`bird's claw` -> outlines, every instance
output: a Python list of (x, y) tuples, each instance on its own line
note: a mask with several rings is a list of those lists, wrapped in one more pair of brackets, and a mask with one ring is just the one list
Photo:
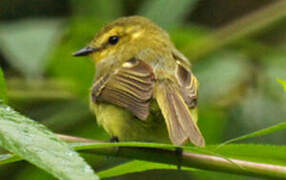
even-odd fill
[(182, 157), (183, 149), (179, 147), (177, 147), (174, 152), (175, 152), (175, 153), (177, 157), (178, 164), (177, 165), (177, 169), (180, 170), (181, 170)]

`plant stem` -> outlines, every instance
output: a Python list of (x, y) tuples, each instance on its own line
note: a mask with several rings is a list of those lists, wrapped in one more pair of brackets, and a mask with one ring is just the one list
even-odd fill
[[(258, 177), (271, 178), (286, 179), (286, 166), (275, 165), (271, 164), (261, 163), (230, 158), (226, 159), (227, 158), (211, 155), (209, 155), (191, 152), (183, 152), (181, 157), (178, 157), (177, 151), (160, 148), (132, 147), (124, 147), (123, 143), (120, 147), (120, 143), (111, 147), (106, 146), (100, 148), (95, 145), (103, 144), (107, 145), (107, 143), (102, 141), (64, 135), (58, 134), (59, 138), (68, 142), (78, 143), (82, 143), (86, 144), (91, 143), (88, 147), (74, 146), (75, 150), (87, 153), (96, 154), (134, 159), (155, 162), (177, 165), (189, 167), (198, 169), (235, 174), (251, 176)], [(14, 162), (21, 160), (21, 158), (16, 155), (10, 154), (5, 155), (1, 155), (7, 157), (2, 160), (1, 159), (0, 164), (4, 164)], [(94, 148), (92, 148), (92, 144), (94, 144)]]
[(85, 138), (72, 136), (61, 134), (57, 134), (57, 137), (67, 142), (73, 142), (88, 143), (103, 143), (103, 141), (94, 140)]
[[(273, 165), (264, 163), (260, 163), (242, 160), (234, 159), (226, 159), (222, 157), (189, 152), (183, 152), (181, 160), (179, 165), (200, 169), (209, 170), (236, 174), (253, 176), (257, 177), (278, 178), (286, 178), (286, 166)], [(127, 147), (120, 147), (120, 149), (112, 147), (113, 148), (97, 148), (85, 150), (80, 151), (91, 153), (111, 156), (122, 157), (134, 159), (138, 159), (148, 161), (158, 162), (178, 165), (178, 158), (176, 152), (172, 150), (149, 148)], [(57, 135), (62, 139), (69, 142), (83, 142), (100, 143), (104, 142), (87, 139), (69, 136), (63, 135)]]
[(235, 41), (245, 37), (264, 28), (269, 25), (273, 24), (273, 23), (285, 18), (286, 14), (286, 0), (280, 0), (252, 13), (233, 22), (217, 30), (204, 38), (198, 42), (195, 47), (191, 44), (185, 47), (184, 52), (190, 52), (188, 55), (192, 61), (197, 60), (209, 54), (214, 51), (223, 47)]
[(75, 94), (71, 93), (68, 89), (72, 89), (72, 83), (64, 81), (55, 80), (49, 79), (37, 79), (29, 81), (29, 80), (22, 79), (16, 78), (18, 79), (14, 78), (13, 79), (9, 79), (7, 80), (7, 84), (9, 91), (7, 91), (7, 95), (9, 99), (16, 100), (27, 100), (31, 101), (31, 99), (42, 100), (49, 100), (47, 101), (56, 100), (67, 100), (74, 99), (76, 98)]

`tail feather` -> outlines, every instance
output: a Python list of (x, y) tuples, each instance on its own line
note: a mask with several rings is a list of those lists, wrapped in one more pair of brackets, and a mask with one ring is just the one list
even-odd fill
[(189, 109), (180, 93), (178, 89), (168, 81), (158, 83), (157, 89), (155, 95), (157, 102), (165, 119), (169, 133), (170, 139), (174, 144), (181, 145), (189, 141), (197, 146), (204, 146), (205, 142), (203, 137), (195, 121), (196, 121), (193, 117)]

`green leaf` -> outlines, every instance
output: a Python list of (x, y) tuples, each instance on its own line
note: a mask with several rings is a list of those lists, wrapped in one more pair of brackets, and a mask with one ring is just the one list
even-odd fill
[[(221, 157), (226, 157), (225, 159), (232, 163), (235, 163), (231, 159), (243, 160), (251, 162), (264, 163), (271, 165), (277, 165), (286, 166), (286, 146), (268, 145), (256, 144), (228, 144), (219, 148), (215, 145), (208, 146), (204, 148), (195, 147), (181, 146), (185, 152), (193, 152), (193, 153), (214, 155)], [(85, 150), (101, 148), (120, 147), (131, 147), (152, 148), (169, 149), (173, 149), (178, 146), (167, 144), (146, 143), (132, 142), (121, 142), (117, 143), (74, 143), (70, 145), (77, 150)], [(110, 170), (109, 172), (111, 175), (120, 174), (118, 169)], [(144, 166), (141, 170), (139, 167), (134, 168), (134, 172), (144, 170)], [(144, 161), (150, 159), (154, 160), (154, 158), (149, 157), (145, 157)], [(102, 172), (101, 175), (107, 177), (108, 175)], [(122, 169), (127, 169), (123, 164)], [(210, 168), (213, 162), (210, 160)], [(132, 171), (128, 171), (126, 170), (126, 174)], [(201, 167), (193, 167), (199, 169)], [(245, 170), (250, 172), (252, 170)]]
[(286, 166), (286, 146), (284, 145), (275, 145), (255, 144), (229, 144), (219, 147), (217, 146), (207, 146), (206, 149), (213, 152), (224, 156), (228, 158), (233, 158), (261, 163), (273, 164), (278, 165)]
[(4, 103), (7, 103), (6, 94), (6, 87), (4, 78), (3, 73), (0, 67), (0, 105)]
[(285, 93), (286, 91), (286, 81), (282, 80), (277, 78), (276, 80), (283, 86)]
[(151, 19), (155, 22), (159, 24), (161, 26), (165, 28), (169, 28), (175, 25), (182, 24), (184, 19), (184, 16), (191, 11), (198, 1), (199, 0), (181, 0), (179, 4), (178, 1), (174, 0), (158, 0), (154, 1), (150, 0), (143, 4), (143, 5), (139, 11), (139, 14), (143, 15)]
[(272, 133), (286, 129), (286, 122), (281, 122), (283, 123), (280, 123), (276, 125), (259, 130), (252, 133), (247, 134), (239, 137), (228, 140), (218, 146), (224, 146), (226, 144), (232, 143), (238, 141), (247, 139), (261, 136), (267, 135), (271, 133)]
[(205, 148), (194, 147), (190, 146), (180, 146), (169, 144), (148, 143), (136, 142), (120, 142), (118, 143), (73, 143), (72, 145), (75, 150), (84, 150), (100, 148), (117, 147), (132, 147), (153, 148), (157, 148), (164, 149), (173, 150), (177, 147), (183, 148), (185, 152), (191, 152), (195, 153), (213, 155), (221, 157), (231, 162), (228, 158), (235, 158), (243, 160), (255, 161), (256, 162), (276, 164), (286, 166), (286, 146), (266, 145), (260, 144), (254, 145), (256, 144), (228, 144), (219, 148), (215, 145), (206, 146)]
[(131, 147), (150, 148), (157, 148), (170, 150), (174, 150), (178, 147), (185, 149), (183, 150), (199, 152), (201, 149), (196, 148), (191, 146), (182, 146), (170, 144), (155, 143), (143, 142), (125, 142), (113, 143), (109, 143), (105, 142), (107, 143), (72, 143), (71, 146), (76, 150), (84, 150), (101, 148), (118, 147)]
[[(74, 150), (78, 151), (92, 149), (104, 148), (117, 147), (130, 147), (149, 148), (157, 148), (169, 150), (174, 150), (178, 147), (182, 148), (186, 151), (190, 152), (194, 152), (208, 154), (206, 153), (212, 154), (212, 152), (211, 151), (207, 151), (203, 148), (198, 148), (191, 146), (181, 146), (169, 144), (154, 143), (144, 142), (127, 142), (111, 143), (105, 142), (103, 143), (70, 143), (70, 145)], [(7, 158), (4, 154), (3, 158), (4, 162), (1, 162), (1, 158), (0, 160), (0, 164), (5, 164), (5, 160), (7, 162), (14, 162), (19, 160), (21, 159), (16, 160), (17, 159), (13, 156), (11, 156), (11, 158), (16, 159), (10, 161), (9, 158)]]
[(53, 48), (57, 40), (60, 30), (62, 24), (62, 20), (56, 19), (30, 19), (9, 23), (1, 23), (0, 34), (0, 46), (5, 57), (6, 56), (12, 66), (21, 72), (27, 77), (32, 78), (43, 75), (51, 48)]
[[(175, 165), (174, 165), (159, 163), (145, 161), (135, 160), (134, 161), (128, 162), (106, 170), (98, 172), (97, 174), (98, 174), (100, 178), (107, 178), (133, 173), (146, 171), (151, 170), (175, 170), (179, 168)], [(195, 171), (196, 169), (184, 167), (182, 167), (182, 170), (187, 171)]]
[(6, 164), (22, 160), (23, 159), (15, 154), (10, 154), (6, 153), (8, 154), (1, 154), (0, 157), (0, 165)]
[[(93, 172), (89, 165), (87, 165), (81, 157), (75, 152), (64, 142), (58, 139), (56, 135), (51, 132), (42, 125), (35, 122), (21, 115), (10, 108), (10, 107), (2, 105), (0, 108), (0, 145), (9, 151), (14, 153), (26, 160), (39, 167), (58, 178), (63, 179), (99, 179)], [(8, 161), (8, 159), (6, 157), (5, 161)]]

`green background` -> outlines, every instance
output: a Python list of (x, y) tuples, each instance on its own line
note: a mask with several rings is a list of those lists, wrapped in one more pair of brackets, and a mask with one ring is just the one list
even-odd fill
[[(71, 56), (73, 52), (85, 46), (103, 25), (118, 17), (133, 15), (143, 15), (149, 17), (169, 32), (172, 39), (176, 45), (190, 60), (193, 65), (193, 71), (200, 81), (199, 118), (199, 125), (205, 137), (207, 144), (217, 144), (229, 139), (286, 121), (286, 96), (281, 85), (277, 82), (276, 77), (286, 81), (286, 3), (282, 1), (251, 0), (253, 1), (225, 0), (218, 1), (214, 0), (159, 0), (155, 1), (131, 0), (96, 0), (92, 1), (84, 0), (80, 1), (70, 0), (32, 0), (28, 1), (16, 0), (0, 0), (0, 65), (4, 72), (7, 86), (8, 104), (21, 113), (45, 125), (54, 132), (96, 139), (108, 140), (109, 138), (102, 128), (96, 125), (96, 119), (90, 112), (88, 106), (88, 94), (94, 75), (94, 65), (88, 58), (78, 59)], [(111, 179), (199, 179), (256, 179), (247, 177), (210, 172), (188, 172), (172, 170), (153, 170), (147, 172), (125, 175)], [(0, 179), (54, 179), (50, 175), (26, 162), (19, 162), (0, 167)], [(97, 172), (114, 166), (127, 161), (119, 158), (99, 157), (83, 155)], [(270, 135), (243, 141), (243, 143), (285, 144), (286, 134), (284, 130)]]

